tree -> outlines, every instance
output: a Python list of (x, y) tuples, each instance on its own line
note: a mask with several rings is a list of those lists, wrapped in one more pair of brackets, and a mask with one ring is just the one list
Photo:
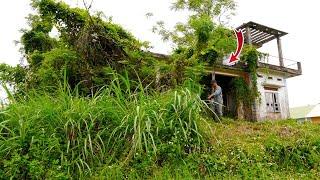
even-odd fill
[[(158, 21), (156, 25), (153, 27), (153, 31), (161, 35), (164, 41), (172, 41), (175, 46), (174, 49), (173, 56), (175, 59), (176, 73), (180, 73), (181, 79), (178, 81), (183, 81), (182, 77), (195, 79), (201, 77), (197, 73), (200, 68), (200, 75), (201, 73), (201, 66), (206, 65), (213, 65), (218, 60), (222, 60), (223, 57), (231, 53), (236, 47), (236, 42), (232, 31), (221, 23), (221, 20), (230, 18), (236, 7), (234, 0), (175, 0), (173, 4), (172, 9), (176, 11), (186, 11), (190, 14), (186, 23), (177, 23), (173, 30), (168, 30), (165, 26), (164, 21)], [(190, 75), (181, 74), (181, 72), (185, 72)], [(191, 73), (186, 71), (191, 68)], [(196, 74), (195, 77), (191, 74)]]
[[(103, 17), (101, 13), (90, 14), (88, 9), (72, 8), (59, 0), (32, 0), (32, 5), (36, 13), (28, 16), (29, 28), (24, 30), (21, 39), (23, 47), (23, 52), (27, 62), (27, 66), (18, 68), (24, 74), (23, 78), (19, 78), (20, 82), (13, 82), (16, 86), (17, 91), (24, 92), (33, 89), (39, 89), (54, 92), (58, 86), (67, 82), (71, 88), (77, 87), (83, 95), (91, 94), (112, 81), (113, 76), (109, 74), (115, 73), (127, 75), (133, 80), (138, 80), (148, 87), (164, 86), (169, 88), (182, 83), (187, 79), (197, 80), (202, 72), (204, 64), (212, 64), (218, 59), (235, 49), (235, 42), (232, 31), (214, 21), (225, 12), (232, 12), (235, 7), (233, 0), (190, 0), (186, 1), (175, 0), (173, 4), (173, 10), (186, 10), (191, 13), (187, 23), (178, 23), (173, 31), (166, 30), (163, 23), (159, 22), (155, 30), (168, 39), (172, 40), (176, 45), (174, 53), (164, 60), (144, 50), (148, 49), (148, 43), (139, 41), (120, 26)], [(58, 32), (58, 37), (51, 37), (50, 33), (55, 28)]]
[[(26, 76), (21, 81), (24, 85), (15, 88), (26, 88), (24, 91), (31, 89), (43, 89), (49, 91), (55, 91), (56, 87), (67, 81), (71, 88), (79, 87), (80, 91), (85, 95), (94, 92), (112, 80), (110, 73), (114, 72), (121, 73), (129, 72), (132, 79), (137, 78), (137, 74), (141, 75), (147, 82), (154, 78), (149, 77), (154, 72), (142, 71), (146, 67), (152, 67), (153, 59), (149, 53), (142, 50), (147, 44), (138, 40), (120, 26), (114, 23), (109, 19), (104, 19), (100, 13), (91, 15), (87, 9), (73, 8), (60, 1), (52, 0), (32, 0), (32, 6), (35, 10), (35, 14), (29, 15), (28, 20), (30, 28), (23, 30), (23, 34), (21, 38), (21, 43), (23, 47), (23, 52), (27, 62), (27, 66), (23, 68)], [(50, 34), (54, 29), (58, 30), (59, 37), (51, 37)], [(12, 68), (8, 66), (2, 66), (8, 68), (2, 72), (12, 72)], [(136, 70), (130, 72), (130, 68)], [(1, 73), (4, 75), (8, 73)]]

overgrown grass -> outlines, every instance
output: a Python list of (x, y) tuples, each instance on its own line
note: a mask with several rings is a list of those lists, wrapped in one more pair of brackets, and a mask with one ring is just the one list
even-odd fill
[(113, 82), (92, 97), (80, 97), (76, 90), (72, 92), (65, 85), (55, 94), (33, 93), (17, 99), (0, 113), (0, 177), (17, 179), (70, 178), (123, 179), (141, 179), (145, 178), (160, 179), (227, 178), (265, 179), (296, 178), (315, 178), (319, 176), (320, 154), (320, 126), (311, 124), (299, 124), (292, 120), (288, 121), (257, 123), (229, 120), (224, 120), (220, 123), (214, 122), (204, 115), (205, 106), (197, 95), (187, 88), (179, 88), (163, 93), (151, 92), (143, 87), (138, 83), (129, 81), (127, 77), (115, 76)]
[[(194, 152), (184, 156), (182, 160), (175, 160), (162, 166), (158, 166), (148, 178), (157, 179), (200, 179), (204, 178), (213, 179), (317, 179), (320, 175), (319, 171), (320, 159), (320, 136), (319, 134), (320, 126), (309, 123), (300, 124), (293, 120), (284, 120), (286, 121), (255, 123), (225, 119), (220, 123), (210, 121), (210, 129), (200, 125), (200, 129), (204, 130), (206, 134), (212, 135), (208, 140), (210, 145), (210, 148), (201, 152)], [(118, 177), (125, 178), (128, 174), (133, 175), (133, 179), (139, 177), (136, 169), (129, 169), (132, 171), (126, 171), (122, 169), (117, 169), (113, 166), (109, 166), (109, 172), (117, 172), (117, 176), (111, 175), (105, 171), (98, 171), (103, 174), (96, 175), (96, 177)]]
[[(37, 94), (37, 92), (31, 93), (26, 97), (18, 99), (3, 111), (0, 116), (0, 154), (2, 158), (0, 162), (0, 175), (4, 177), (22, 178), (67, 177), (88, 177), (96, 173), (97, 168), (116, 164), (120, 168), (132, 166), (144, 173), (150, 172), (144, 170), (145, 166), (160, 165), (170, 159), (178, 159), (185, 154), (198, 151), (206, 145), (198, 126), (199, 122), (204, 120), (200, 118), (202, 107), (200, 97), (186, 89), (182, 88), (166, 92), (161, 94), (148, 91), (142, 87), (140, 83), (130, 82), (127, 78), (120, 76), (115, 76), (114, 81), (94, 96), (85, 98), (78, 95), (76, 90), (72, 92), (66, 88), (62, 88), (54, 95), (45, 93)], [(147, 163), (147, 165), (138, 165), (141, 163)], [(136, 84), (133, 88), (131, 84)]]

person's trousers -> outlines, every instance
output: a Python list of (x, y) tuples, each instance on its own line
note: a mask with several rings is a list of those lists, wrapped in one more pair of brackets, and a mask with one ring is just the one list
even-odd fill
[(223, 102), (216, 102), (218, 103), (213, 102), (211, 103), (212, 109), (216, 114), (216, 115), (220, 117), (223, 116)]

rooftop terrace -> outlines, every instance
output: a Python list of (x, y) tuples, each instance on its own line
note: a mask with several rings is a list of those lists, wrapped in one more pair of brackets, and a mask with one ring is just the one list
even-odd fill
[(302, 74), (301, 63), (297, 61), (289, 59), (284, 58), (283, 55), (282, 50), (281, 37), (287, 35), (288, 33), (263, 25), (251, 21), (244, 24), (235, 29), (240, 30), (245, 34), (245, 43), (255, 46), (258, 48), (262, 47), (265, 44), (273, 40), (277, 40), (278, 56), (274, 56), (272, 55), (266, 54), (261, 57), (260, 58), (258, 63), (259, 67), (268, 68), (279, 71), (287, 73), (289, 77), (297, 76)]

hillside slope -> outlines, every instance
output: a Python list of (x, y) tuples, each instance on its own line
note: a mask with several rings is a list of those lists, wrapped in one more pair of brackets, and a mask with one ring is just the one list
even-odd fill
[(320, 126), (307, 123), (299, 124), (292, 120), (274, 122), (254, 123), (225, 119), (221, 122), (215, 122), (205, 115), (203, 106), (199, 98), (193, 93), (183, 88), (162, 93), (147, 93), (142, 90), (130, 92), (130, 88), (120, 88), (116, 80), (109, 87), (92, 97), (82, 97), (73, 92), (62, 90), (55, 95), (36, 93), (15, 101), (0, 113), (0, 177), (21, 179), (66, 178), (86, 178), (139, 179), (152, 178), (156, 179), (215, 178), (244, 178), (248, 179), (259, 178), (265, 179), (274, 178), (316, 178), (320, 176)]

